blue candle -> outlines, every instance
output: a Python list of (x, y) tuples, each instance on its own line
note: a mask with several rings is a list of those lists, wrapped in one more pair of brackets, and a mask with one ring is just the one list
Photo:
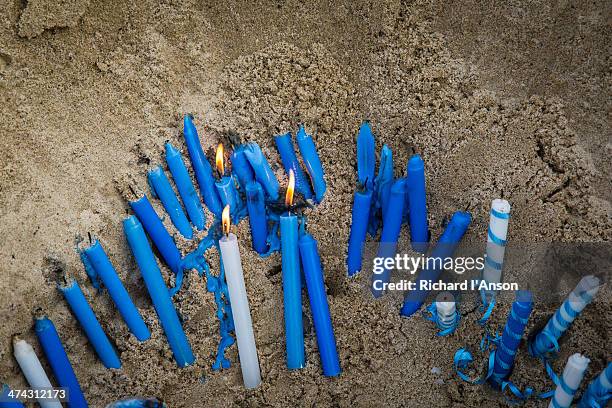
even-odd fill
[(175, 308), (171, 300), (168, 289), (165, 284), (158, 266), (142, 226), (136, 217), (130, 216), (123, 220), (124, 232), (137, 263), (159, 319), (177, 363), (179, 367), (184, 367), (193, 363), (195, 359), (186, 335), (182, 327)]
[(607, 366), (588, 386), (578, 404), (579, 408), (605, 407), (608, 401), (612, 396), (612, 361)]
[(199, 231), (204, 230), (205, 226), (206, 218), (199, 196), (193, 184), (183, 160), (181, 154), (173, 145), (168, 142), (165, 146), (166, 150), (166, 161), (184, 206), (191, 222)]
[[(405, 196), (406, 180), (402, 178), (395, 181), (392, 186), (389, 200), (387, 218), (384, 219), (380, 242), (377, 254), (377, 258), (390, 258), (395, 257), (397, 245), (402, 223), (402, 218), (397, 214), (402, 214), (405, 201)], [(390, 271), (385, 268), (381, 273), (372, 275), (372, 292), (375, 297), (379, 297), (383, 294), (384, 284), (389, 282), (390, 276)]]
[[(444, 260), (445, 258), (452, 257), (456, 248), (467, 230), (471, 221), (471, 217), (469, 213), (460, 211), (454, 213), (432, 252), (430, 258)], [(409, 292), (405, 298), (403, 306), (401, 310), (401, 315), (407, 317), (415, 313), (423, 304), (429, 292), (430, 291), (419, 289), (426, 282), (431, 282), (436, 281), (439, 277), (442, 269), (437, 267), (439, 262), (433, 262), (433, 266), (428, 268), (421, 270), (416, 280), (416, 289)]]
[(67, 403), (69, 408), (85, 408), (88, 406), (77, 378), (55, 327), (51, 320), (44, 316), (38, 315), (35, 319), (35, 331), (47, 359), (60, 386), (68, 389), (69, 399)]
[(259, 254), (263, 254), (267, 252), (267, 243), (268, 227), (263, 190), (260, 184), (254, 181), (246, 184), (246, 195), (247, 207), (251, 232), (253, 249)]
[(212, 172), (212, 168), (203, 151), (201, 145), (196, 129), (189, 114), (184, 116), (184, 136), (192, 165), (200, 190), (203, 199), (209, 210), (216, 215), (220, 216), (221, 212), (223, 208), (214, 186), (214, 180)]
[(10, 394), (13, 392), (9, 386), (5, 384), (3, 384), (0, 390), (0, 408), (24, 408), (24, 405), (16, 398), (15, 398)]
[(509, 377), (513, 367), (516, 353), (519, 346), (533, 306), (531, 293), (528, 291), (516, 291), (516, 300), (513, 302), (511, 311), (509, 315), (502, 335), (501, 342), (495, 353), (493, 371), (492, 375), (489, 380), (493, 384), (500, 387), (502, 382)]
[(304, 127), (300, 126), (296, 137), (301, 156), (305, 166), (310, 176), (314, 192), (315, 200), (320, 203), (323, 199), (326, 189), (326, 183), (324, 177), (324, 172), (322, 164), (315, 145), (311, 136), (306, 133)]
[(361, 185), (365, 185), (368, 189), (372, 187), (374, 180), (375, 154), (374, 150), (375, 146), (374, 138), (370, 126), (368, 122), (364, 122), (361, 126), (357, 138), (357, 163), (358, 179)]
[(150, 333), (140, 314), (118, 276), (108, 257), (99, 241), (96, 240), (91, 246), (84, 251), (94, 269), (103, 282), (121, 315), (132, 333), (135, 335), (138, 340), (143, 341), (150, 338)]
[(390, 148), (385, 144), (382, 149), (378, 175), (375, 180), (375, 184), (377, 187), (377, 198), (378, 206), (382, 211), (382, 216), (383, 220), (386, 218), (392, 185), (393, 185), (394, 174), (392, 152)]
[(58, 289), (62, 292), (72, 311), (88, 338), (98, 356), (106, 368), (121, 368), (121, 363), (116, 351), (102, 328), (76, 280), (70, 278), (63, 284), (58, 284)]
[(273, 200), (278, 200), (280, 187), (273, 171), (272, 170), (261, 149), (256, 143), (249, 143), (245, 145), (245, 154), (254, 172), (256, 179), (262, 186), (269, 197)]
[(250, 164), (247, 159), (244, 151), (245, 149), (244, 145), (239, 145), (235, 147), (230, 159), (232, 167), (232, 172), (237, 178), (241, 188), (245, 189), (247, 185), (255, 180), (255, 176), (252, 168)]
[[(280, 216), (280, 227), (283, 295), (285, 327), (287, 362), (287, 368), (292, 369), (299, 369), (305, 366), (304, 336), (303, 331), (301, 293), (302, 283), (299, 259), (298, 238), (298, 218), (289, 212)], [(289, 171), (289, 181), (285, 199), (286, 207), (290, 209), (293, 203), (293, 197), (295, 182), (293, 171)]]
[(166, 211), (169, 215), (172, 222), (177, 229), (185, 238), (189, 239), (193, 238), (193, 232), (190, 224), (172, 187), (161, 166), (157, 166), (148, 172), (148, 179), (153, 195), (160, 199)]
[(424, 164), (422, 159), (419, 155), (415, 155), (410, 158), (407, 167), (408, 189), (409, 217), (411, 241), (413, 249), (420, 253), (425, 253), (428, 247), (429, 233), (427, 215)]
[(179, 271), (181, 259), (181, 255), (173, 239), (168, 232), (146, 196), (143, 195), (140, 199), (129, 202), (130, 207), (134, 212), (142, 224), (166, 263), (176, 275)]
[(310, 302), (310, 306), (314, 324), (323, 372), (325, 376), (335, 376), (340, 375), (341, 371), (334, 332), (327, 300), (320, 258), (317, 247), (317, 241), (309, 234), (304, 234), (299, 240), (299, 249), (304, 270), (304, 274)]
[(286, 213), (280, 217), (282, 272), (284, 315), (286, 343), (287, 365), (288, 369), (297, 369), (305, 367), (304, 337), (303, 332), (302, 314), (301, 291), (301, 276), (299, 260), (298, 243), (298, 223), (297, 216)]
[(365, 241), (372, 199), (372, 191), (359, 191), (355, 193), (353, 202), (351, 228), (349, 237), (347, 263), (348, 275), (352, 276), (361, 270), (364, 244)]
[(292, 170), (295, 177), (295, 189), (302, 194), (305, 199), (312, 199), (313, 195), (310, 185), (310, 182), (307, 178), (300, 165), (295, 152), (291, 137), (291, 133), (287, 133), (279, 136), (275, 136), (275, 141), (284, 167), (287, 174)]

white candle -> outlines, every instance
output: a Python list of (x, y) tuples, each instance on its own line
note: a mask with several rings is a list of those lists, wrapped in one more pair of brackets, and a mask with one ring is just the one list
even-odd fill
[(236, 235), (230, 233), (220, 239), (220, 247), (232, 310), (236, 336), (238, 349), (244, 384), (246, 388), (256, 388), (261, 382), (261, 377), (250, 312), (243, 274), (238, 244)]
[[(590, 360), (578, 353), (576, 353), (570, 356), (562, 374), (562, 380), (566, 387), (563, 387), (560, 383), (557, 387), (549, 405), (549, 408), (565, 408), (570, 407), (576, 390), (578, 389), (583, 378)], [(574, 392), (570, 394), (566, 390), (566, 388)]]
[[(24, 340), (15, 337), (13, 340), (14, 355), (28, 383), (32, 389), (48, 389), (52, 388), (51, 383), (40, 362), (31, 345)], [(38, 402), (42, 408), (62, 408), (61, 403), (56, 399), (37, 399)]]
[(483, 279), (488, 283), (497, 283), (501, 282), (502, 272), (502, 266), (504, 258), (510, 211), (511, 209), (509, 202), (503, 199), (493, 199), (491, 206), (490, 219), (487, 237), (486, 259), (483, 274)]
[(449, 292), (441, 292), (437, 297), (435, 303), (439, 326), (442, 328), (447, 328), (452, 326), (455, 322), (456, 309), (456, 305), (454, 300), (454, 296)]

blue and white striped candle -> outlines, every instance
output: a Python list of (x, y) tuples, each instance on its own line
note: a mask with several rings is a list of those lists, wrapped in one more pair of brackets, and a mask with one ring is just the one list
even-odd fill
[(549, 404), (549, 408), (569, 408), (576, 392), (579, 387), (589, 363), (590, 363), (590, 360), (579, 353), (575, 353), (569, 357), (563, 372), (562, 377)]
[(600, 282), (598, 278), (592, 275), (589, 275), (582, 278), (578, 284), (548, 322), (542, 331), (534, 338), (529, 347), (531, 354), (535, 356), (542, 357), (555, 350), (556, 346), (560, 337), (564, 334), (574, 320), (591, 301), (598, 291)]
[[(511, 206), (508, 201), (501, 199), (494, 199), (491, 205), (490, 218), (488, 231), (485, 263), (482, 276), (484, 281), (488, 283), (500, 283), (502, 278), (502, 271)], [(495, 295), (495, 291), (485, 291), (485, 294), (489, 299)]]
[(578, 408), (605, 407), (607, 402), (612, 396), (612, 362), (610, 362), (604, 370), (590, 383), (578, 404)]
[(493, 372), (490, 381), (496, 386), (501, 387), (501, 383), (510, 375), (513, 367), (516, 353), (518, 349), (533, 306), (531, 291), (516, 291), (516, 298), (513, 304), (505, 326), (499, 346), (495, 352)]

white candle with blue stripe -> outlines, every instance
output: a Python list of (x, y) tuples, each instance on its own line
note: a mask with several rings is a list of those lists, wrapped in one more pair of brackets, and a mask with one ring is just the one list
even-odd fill
[(532, 355), (542, 357), (558, 348), (558, 340), (565, 332), (574, 320), (591, 301), (598, 291), (600, 282), (598, 278), (592, 275), (588, 275), (581, 279), (578, 284), (548, 322), (544, 328), (534, 339), (530, 344), (529, 349)]
[(612, 396), (612, 362), (607, 365), (607, 366), (589, 385), (587, 388), (578, 404), (579, 408), (603, 407), (606, 406), (607, 402)]
[[(502, 278), (502, 271), (511, 207), (508, 201), (501, 199), (493, 199), (491, 206), (489, 226), (487, 236), (487, 243), (485, 263), (482, 276), (484, 281), (488, 283), (500, 283)], [(486, 297), (492, 297), (495, 293), (492, 291), (485, 291)]]
[(452, 332), (457, 327), (458, 317), (455, 299), (452, 293), (447, 291), (439, 294), (436, 298), (435, 304), (437, 316), (436, 323), (439, 329), (441, 329), (446, 334)]
[(569, 408), (576, 392), (579, 387), (589, 363), (590, 360), (578, 353), (576, 353), (570, 356), (563, 372), (562, 377), (549, 404), (549, 408)]

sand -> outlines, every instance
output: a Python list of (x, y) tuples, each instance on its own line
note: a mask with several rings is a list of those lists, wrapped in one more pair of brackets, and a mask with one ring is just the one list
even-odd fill
[[(100, 407), (119, 398), (134, 395), (162, 397), (170, 407), (287, 405), (358, 406), (505, 406), (505, 399), (488, 387), (467, 385), (452, 372), (452, 355), (459, 346), (476, 347), (483, 332), (475, 322), (478, 313), (467, 308), (461, 326), (453, 337), (439, 339), (430, 323), (419, 317), (399, 318), (397, 297), (375, 301), (362, 290), (367, 277), (348, 280), (344, 264), (352, 194), (356, 187), (355, 136), (362, 119), (370, 120), (377, 134), (377, 148), (386, 143), (393, 149), (397, 177), (413, 148), (426, 157), (429, 211), (433, 240), (439, 236), (445, 219), (454, 211), (467, 208), (475, 218), (465, 241), (484, 244), (490, 200), (502, 194), (514, 205), (509, 239), (518, 242), (603, 242), (611, 239), (610, 139), (609, 2), (515, 2), (506, 6), (474, 2), (297, 2), (159, 2), (3, 0), (0, 30), (0, 289), (0, 379), (16, 388), (26, 385), (11, 352), (10, 337), (19, 332), (40, 351), (33, 334), (31, 312), (41, 306), (55, 321), (91, 406)], [(211, 368), (218, 339), (213, 300), (202, 279), (191, 273), (175, 300), (198, 361), (191, 368), (177, 369), (120, 227), (127, 208), (115, 181), (130, 177), (144, 189), (146, 169), (162, 161), (163, 143), (168, 139), (185, 151), (181, 133), (181, 116), (192, 112), (208, 153), (228, 129), (261, 144), (282, 183), (287, 181), (272, 140), (276, 133), (295, 130), (300, 122), (313, 133), (326, 171), (328, 193), (323, 203), (308, 213), (310, 232), (318, 239), (343, 373), (337, 380), (322, 377), (310, 315), (306, 307), (307, 369), (289, 373), (284, 364), (280, 256), (261, 259), (251, 252), (247, 222), (237, 226), (264, 381), (257, 390), (244, 391), (235, 346), (229, 352), (232, 368), (216, 373)], [(95, 294), (80, 263), (74, 243), (89, 232), (101, 240), (154, 335), (151, 340), (140, 344), (129, 333), (106, 293)], [(60, 259), (85, 289), (98, 316), (121, 353), (123, 369), (107, 370), (99, 362), (54, 285), (55, 259)], [(609, 290), (604, 290), (565, 337), (556, 371), (572, 352), (585, 352), (592, 360), (587, 380), (603, 368), (610, 356)], [(550, 387), (540, 363), (521, 349), (513, 378), (519, 386)], [(555, 303), (538, 304), (529, 329), (555, 309)], [(491, 324), (503, 324), (509, 306), (506, 302), (496, 307)], [(213, 266), (218, 260), (214, 251), (207, 256)], [(405, 227), (400, 240), (410, 240)]]

